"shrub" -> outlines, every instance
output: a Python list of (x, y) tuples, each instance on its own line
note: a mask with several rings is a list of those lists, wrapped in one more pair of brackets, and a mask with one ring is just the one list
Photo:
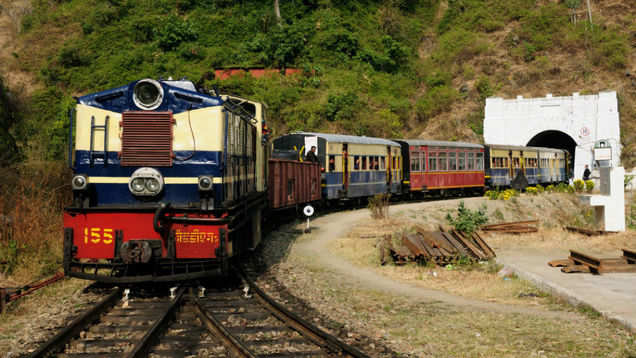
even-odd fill
[(485, 192), (484, 196), (488, 197), (491, 200), (496, 200), (498, 199), (499, 191), (497, 190), (489, 190)]
[(533, 195), (537, 195), (538, 193), (538, 192), (537, 188), (533, 187), (527, 187), (526, 189), (526, 193)]
[(457, 214), (454, 218), (449, 212), (446, 217), (446, 218), (450, 225), (454, 227), (457, 230), (470, 234), (488, 221), (488, 218), (486, 214), (486, 207), (483, 206), (477, 210), (472, 210), (465, 208), (463, 200), (461, 201), (457, 209)]
[(390, 194), (385, 193), (383, 194), (377, 194), (368, 200), (368, 209), (370, 210), (372, 218), (377, 219), (384, 219), (388, 217), (389, 206)]
[(562, 182), (563, 183), (559, 183), (555, 188), (555, 191), (558, 192), (564, 193), (568, 191), (569, 186), (566, 184)]
[(584, 189), (585, 185), (584, 181), (580, 179), (577, 179), (573, 181), (574, 189), (577, 193), (581, 193)]
[(556, 189), (554, 185), (553, 184), (549, 184), (545, 189), (546, 191), (551, 193), (556, 191)]
[(593, 190), (595, 185), (593, 180), (586, 180), (585, 183), (585, 191), (589, 193), (591, 193)]
[(184, 42), (195, 40), (198, 36), (197, 33), (189, 22), (181, 19), (175, 16), (171, 16), (166, 21), (162, 22), (161, 26), (155, 29), (155, 36), (158, 40), (158, 47), (165, 51), (169, 51), (174, 49)]
[(540, 194), (542, 194), (545, 190), (543, 186), (539, 184), (538, 184), (534, 187), (537, 189), (537, 193)]

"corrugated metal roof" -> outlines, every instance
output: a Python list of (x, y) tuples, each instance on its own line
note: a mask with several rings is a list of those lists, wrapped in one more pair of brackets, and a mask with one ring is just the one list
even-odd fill
[(494, 149), (513, 150), (538, 150), (546, 152), (564, 152), (566, 151), (562, 149), (543, 147), (534, 147), (522, 146), (500, 145), (495, 145), (487, 144), (486, 146)]
[(396, 139), (396, 141), (402, 141), (406, 143), (410, 146), (430, 146), (451, 147), (455, 147), (470, 148), (481, 149), (485, 147), (481, 144), (464, 142), (440, 141), (434, 140), (412, 139)]
[(391, 140), (380, 138), (360, 136), (345, 135), (337, 134), (322, 133), (310, 132), (294, 132), (293, 134), (307, 135), (320, 137), (330, 142), (341, 143), (368, 144), (384, 145), (395, 146), (400, 146), (397, 142)]

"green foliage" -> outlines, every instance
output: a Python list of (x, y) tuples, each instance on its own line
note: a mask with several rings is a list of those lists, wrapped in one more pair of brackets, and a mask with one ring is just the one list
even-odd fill
[(526, 189), (526, 193), (530, 194), (531, 195), (537, 195), (538, 193), (538, 192), (537, 188), (533, 187), (527, 187)]
[(624, 176), (624, 188), (627, 188), (632, 182), (635, 176), (627, 174), (627, 175)]
[(454, 227), (457, 230), (469, 234), (473, 232), (488, 221), (488, 218), (486, 214), (486, 207), (484, 206), (476, 210), (472, 210), (465, 208), (463, 200), (461, 201), (457, 209), (457, 213), (455, 217), (448, 213), (446, 219), (450, 225)]
[(159, 48), (165, 51), (171, 51), (178, 47), (182, 42), (186, 42), (196, 40), (197, 36), (198, 36), (191, 23), (176, 16), (170, 16), (159, 24), (159, 27), (154, 30), (154, 35), (157, 39)]
[(585, 183), (585, 191), (589, 193), (591, 193), (593, 190), (595, 186), (594, 181), (592, 180), (586, 180)]
[(552, 184), (548, 184), (550, 185), (546, 186), (545, 191), (549, 192), (550, 193), (554, 192), (556, 191), (556, 187)]
[(583, 191), (585, 187), (585, 183), (584, 181), (580, 179), (577, 179), (573, 181), (574, 190), (578, 193), (584, 192)]
[(345, 120), (349, 120), (353, 118), (355, 113), (354, 113), (359, 101), (357, 94), (353, 92), (348, 92), (340, 94), (329, 94), (325, 108), (325, 115), (328, 121)]
[(423, 98), (418, 99), (416, 103), (417, 116), (419, 120), (423, 121), (440, 113), (450, 110), (452, 105), (458, 97), (457, 91), (454, 89), (445, 85), (433, 87), (433, 88), (426, 92)]
[(535, 187), (537, 191), (538, 194), (540, 194), (544, 193), (545, 189), (542, 185), (538, 184)]

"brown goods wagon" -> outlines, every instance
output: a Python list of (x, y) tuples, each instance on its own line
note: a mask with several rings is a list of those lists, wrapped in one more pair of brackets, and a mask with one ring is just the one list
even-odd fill
[(270, 207), (276, 209), (291, 207), (311, 202), (320, 200), (321, 196), (321, 175), (319, 163), (307, 162), (302, 162), (293, 160), (279, 159), (269, 159), (269, 171), (268, 186)]

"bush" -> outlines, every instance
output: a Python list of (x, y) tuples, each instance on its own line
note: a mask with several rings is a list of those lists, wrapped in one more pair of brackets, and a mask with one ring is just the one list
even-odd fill
[(595, 185), (593, 180), (586, 180), (585, 183), (585, 191), (589, 193), (591, 193), (593, 190)]
[(545, 191), (549, 192), (550, 193), (555, 192), (556, 190), (555, 186), (552, 184), (548, 184), (550, 185), (546, 186)]
[(573, 181), (574, 189), (577, 193), (581, 193), (584, 189), (585, 185), (584, 181), (580, 179), (577, 179)]
[(181, 19), (175, 16), (171, 16), (166, 21), (162, 22), (161, 26), (155, 29), (155, 36), (158, 40), (158, 47), (165, 51), (169, 51), (178, 47), (182, 42), (186, 42), (194, 40), (198, 37), (197, 33), (189, 22)]
[(526, 189), (526, 193), (533, 195), (537, 195), (538, 193), (538, 192), (537, 188), (533, 187), (527, 187)]
[(489, 198), (489, 200), (496, 200), (498, 199), (499, 191), (495, 190), (489, 190), (485, 192), (484, 196)]
[(457, 230), (465, 233), (470, 234), (479, 228), (483, 224), (487, 223), (488, 219), (486, 212), (486, 207), (484, 206), (477, 210), (476, 211), (465, 208), (463, 200), (461, 201), (458, 207), (456, 216), (454, 218), (449, 212), (446, 217), (446, 218), (450, 225), (454, 227)]
[(543, 186), (539, 184), (538, 183), (535, 187), (537, 191), (538, 194), (542, 194), (545, 190)]
[(377, 219), (384, 219), (388, 217), (390, 194), (385, 193), (383, 194), (377, 194), (368, 200), (368, 209), (370, 210), (372, 218)]

